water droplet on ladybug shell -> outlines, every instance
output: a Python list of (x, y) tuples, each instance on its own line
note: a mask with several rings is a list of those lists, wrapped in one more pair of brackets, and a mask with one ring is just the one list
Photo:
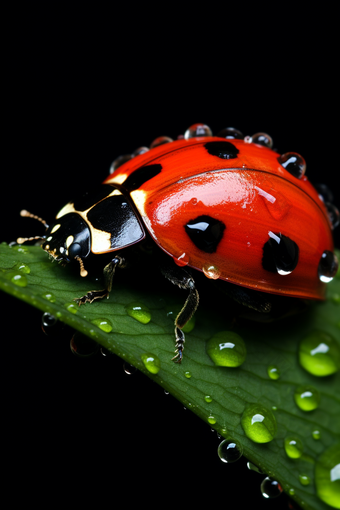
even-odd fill
[(215, 266), (211, 264), (208, 263), (203, 265), (202, 270), (205, 276), (210, 279), (217, 279), (220, 277), (221, 273), (221, 272), (218, 267)]
[(266, 133), (260, 132), (253, 135), (252, 134), (251, 140), (252, 138), (252, 143), (264, 146), (265, 147), (272, 148), (273, 146), (273, 141), (270, 135), (269, 135)]
[(244, 135), (238, 130), (232, 127), (227, 127), (219, 132), (216, 136), (219, 137), (229, 139), (243, 139), (244, 137)]
[(150, 149), (157, 147), (157, 146), (172, 142), (173, 142), (173, 139), (167, 136), (162, 136), (158, 137), (154, 140), (153, 141), (150, 145)]
[(189, 261), (189, 255), (184, 252), (178, 257), (174, 257), (174, 262), (180, 267), (182, 267), (188, 265)]
[(190, 138), (196, 137), (207, 136), (213, 136), (213, 134), (210, 128), (210, 127), (205, 124), (199, 123), (197, 123), (192, 125), (186, 130), (184, 134), (184, 138), (187, 140)]
[(303, 157), (296, 153), (292, 152), (288, 152), (278, 157), (278, 161), (290, 174), (299, 179), (301, 179), (305, 173), (306, 169), (306, 163)]

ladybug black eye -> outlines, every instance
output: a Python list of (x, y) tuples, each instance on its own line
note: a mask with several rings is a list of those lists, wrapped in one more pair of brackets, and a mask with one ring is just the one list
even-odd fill
[(68, 251), (70, 259), (71, 258), (75, 258), (76, 256), (80, 256), (82, 250), (80, 244), (78, 243), (72, 243)]

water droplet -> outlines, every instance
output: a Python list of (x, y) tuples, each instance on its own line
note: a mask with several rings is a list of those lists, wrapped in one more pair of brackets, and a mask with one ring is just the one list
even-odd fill
[(280, 376), (280, 371), (277, 366), (271, 365), (270, 365), (267, 370), (268, 375), (270, 379), (274, 380), (278, 380)]
[(238, 442), (233, 440), (229, 440), (225, 439), (219, 444), (217, 452), (219, 457), (223, 462), (228, 463), (232, 463), (240, 459), (243, 453), (243, 449), (242, 445)]
[(295, 401), (297, 405), (301, 410), (309, 412), (317, 408), (319, 404), (320, 400), (320, 395), (318, 391), (313, 387), (309, 385), (304, 385), (299, 387), (295, 390), (294, 397)]
[(148, 307), (145, 305), (138, 303), (134, 302), (127, 305), (125, 307), (127, 314), (139, 322), (143, 324), (146, 324), (150, 322), (151, 318), (151, 313)]
[(263, 474), (263, 472), (259, 467), (254, 464), (250, 462), (247, 462), (247, 467), (249, 470), (254, 471), (260, 474)]
[(274, 147), (273, 146), (273, 141), (271, 136), (266, 133), (260, 132), (255, 134), (251, 136), (251, 142), (256, 144), (260, 145), (270, 148)]
[(15, 245), (14, 247), (13, 245), (13, 250), (19, 253), (25, 254), (29, 253), (29, 249), (25, 246), (19, 245)]
[(286, 153), (278, 157), (278, 161), (290, 174), (299, 179), (301, 179), (305, 173), (306, 169), (306, 162), (302, 156), (293, 152), (289, 152), (291, 153)]
[(144, 365), (149, 372), (153, 374), (157, 374), (161, 368), (161, 364), (160, 360), (157, 355), (156, 355), (149, 353), (143, 353), (141, 356), (142, 361)]
[(91, 323), (95, 325), (99, 328), (106, 333), (110, 333), (111, 332), (113, 328), (111, 323), (108, 319), (104, 318), (96, 318), (92, 320), (91, 319)]
[(231, 331), (223, 331), (216, 334), (208, 341), (206, 347), (208, 354), (216, 366), (237, 367), (243, 364), (246, 358), (246, 348), (242, 337), (236, 333)]
[(189, 255), (184, 252), (178, 257), (174, 257), (174, 261), (179, 267), (183, 267), (187, 265), (188, 265), (189, 261)]
[(167, 136), (162, 136), (158, 137), (154, 140), (153, 141), (150, 145), (150, 149), (157, 147), (157, 146), (172, 142), (173, 142), (173, 139)]
[(184, 374), (187, 379), (188, 377), (188, 379), (192, 377), (192, 375), (190, 371), (186, 371)]
[(336, 206), (329, 202), (325, 202), (325, 206), (326, 206), (329, 219), (332, 226), (332, 229), (334, 229), (339, 225), (340, 219), (340, 215), (339, 211)]
[(310, 483), (310, 477), (308, 475), (304, 474), (299, 474), (299, 482), (304, 486), (308, 486)]
[(126, 154), (128, 155), (122, 155), (116, 158), (111, 164), (109, 173), (111, 174), (115, 172), (115, 170), (125, 163), (131, 159), (132, 159), (132, 155), (130, 154)]
[(47, 334), (45, 330), (46, 329), (47, 330), (52, 327), (55, 326), (58, 321), (58, 319), (53, 315), (49, 313), (44, 313), (42, 316), (42, 327), (43, 331)]
[(279, 496), (280, 496), (283, 491), (283, 490), (279, 482), (275, 481), (268, 477), (266, 477), (261, 484), (261, 492), (263, 497), (268, 498), (275, 498)]
[(257, 443), (266, 443), (271, 441), (275, 437), (277, 430), (277, 426), (276, 419), (271, 410), (260, 404), (248, 404), (245, 409), (242, 415), (241, 422), (243, 428), (247, 437)]
[(64, 306), (70, 313), (75, 314), (78, 312), (79, 307), (76, 303), (70, 302), (71, 303), (66, 303)]
[(284, 441), (284, 446), (286, 453), (289, 458), (296, 459), (301, 457), (303, 450), (303, 446), (302, 442), (298, 437), (288, 436), (287, 436)]
[(23, 263), (17, 263), (14, 268), (21, 272), (25, 274), (30, 274), (31, 270), (29, 266), (27, 264)]
[(123, 365), (123, 369), (125, 373), (125, 374), (130, 375), (134, 374), (137, 370), (138, 369), (134, 366), (126, 362), (124, 362)]
[(243, 139), (244, 137), (244, 135), (238, 130), (232, 127), (227, 127), (220, 131), (216, 136), (219, 137), (229, 139)]
[(306, 336), (301, 342), (299, 348), (299, 360), (301, 365), (307, 372), (320, 377), (327, 376), (336, 372), (340, 369), (340, 348), (336, 340), (328, 332), (322, 331), (313, 331)]
[(320, 431), (316, 429), (317, 430), (312, 431), (312, 436), (314, 440), (319, 440), (321, 437), (321, 433)]
[(24, 274), (14, 270), (9, 270), (5, 275), (6, 279), (10, 280), (12, 283), (20, 287), (25, 287), (28, 285), (28, 281), (26, 276)]
[(328, 250), (325, 250), (322, 255), (319, 263), (318, 270), (319, 279), (325, 283), (331, 282), (337, 272), (339, 264), (338, 265), (338, 260), (335, 254)]
[(54, 294), (50, 292), (46, 292), (41, 295), (41, 297), (42, 297), (48, 301), (52, 303), (56, 302), (56, 298)]
[(212, 132), (210, 128), (206, 125), (201, 123), (197, 123), (192, 125), (185, 131), (184, 135), (184, 139), (188, 140), (190, 138), (195, 137), (208, 136), (212, 136)]
[(317, 496), (324, 502), (332, 507), (339, 509), (340, 507), (340, 443), (338, 443), (325, 450), (318, 459), (315, 465), (315, 483)]
[(80, 357), (85, 358), (92, 356), (99, 351), (99, 345), (93, 340), (82, 334), (78, 332), (72, 336), (70, 343), (70, 348), (72, 353)]
[(221, 272), (218, 267), (215, 266), (208, 263), (203, 265), (202, 270), (205, 276), (210, 279), (217, 279), (220, 277), (221, 273)]
[(213, 399), (212, 398), (210, 395), (206, 395), (204, 398), (205, 402), (210, 403), (211, 403)]
[(207, 420), (208, 420), (209, 424), (213, 425), (216, 424), (216, 420), (214, 416), (210, 415)]

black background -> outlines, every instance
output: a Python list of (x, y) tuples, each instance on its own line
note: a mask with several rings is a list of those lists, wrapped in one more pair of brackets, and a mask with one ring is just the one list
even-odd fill
[[(6, 19), (2, 82), (1, 241), (13, 242), (18, 236), (33, 235), (36, 224), (18, 217), (20, 209), (26, 208), (50, 221), (62, 205), (81, 188), (94, 186), (105, 178), (113, 159), (150, 142), (160, 134), (175, 137), (195, 122), (205, 122), (216, 133), (224, 127), (233, 126), (250, 135), (263, 130), (271, 135), (278, 152), (296, 151), (307, 160), (307, 173), (312, 182), (324, 182), (332, 189), (339, 208), (339, 112), (337, 68), (338, 56), (329, 13), (309, 13), (309, 18), (297, 18), (296, 13), (239, 12), (237, 16), (227, 12), (195, 12), (185, 20), (176, 9), (168, 7), (168, 11), (146, 12), (63, 12), (57, 11), (9, 13)], [(287, 499), (263, 500), (259, 488), (263, 476), (247, 471), (245, 460), (229, 465), (222, 464), (217, 457), (218, 438), (207, 425), (140, 373), (125, 375), (121, 359), (101, 356), (85, 361), (71, 355), (67, 333), (55, 338), (45, 336), (40, 327), (42, 313), (2, 293), (1, 297), (2, 335), (2, 417), (6, 484), (13, 497), (45, 502), (60, 500), (80, 502), (95, 493), (99, 509), (109, 494), (112, 502), (162, 504), (164, 497), (175, 504), (201, 503), (230, 505), (235, 496), (242, 508), (254, 503), (266, 508), (287, 508)]]

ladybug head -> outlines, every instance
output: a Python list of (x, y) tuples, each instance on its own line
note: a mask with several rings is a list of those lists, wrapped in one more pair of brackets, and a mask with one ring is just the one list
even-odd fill
[(23, 209), (20, 214), (25, 217), (29, 217), (39, 220), (46, 228), (46, 235), (29, 238), (18, 238), (17, 242), (21, 244), (27, 241), (36, 240), (41, 240), (43, 249), (55, 260), (63, 264), (66, 264), (75, 258), (80, 264), (80, 272), (81, 276), (86, 276), (87, 272), (84, 267), (83, 263), (83, 259), (89, 255), (90, 251), (91, 236), (89, 228), (86, 222), (76, 213), (69, 213), (59, 218), (49, 227), (45, 221)]

